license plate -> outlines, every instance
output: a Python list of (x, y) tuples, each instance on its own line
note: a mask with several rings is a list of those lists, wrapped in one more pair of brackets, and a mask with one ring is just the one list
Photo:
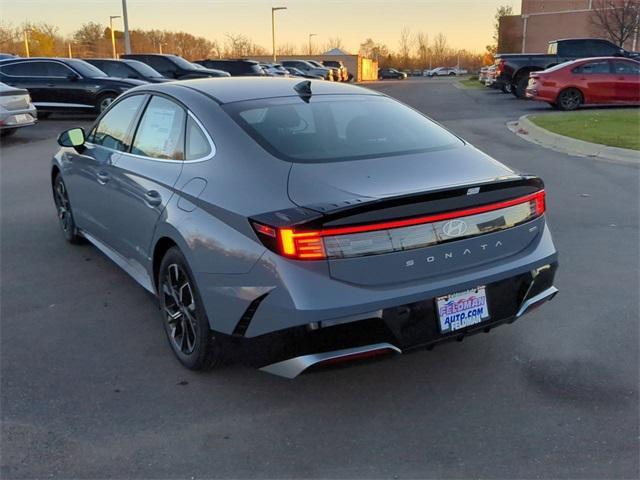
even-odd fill
[(33, 120), (31, 116), (27, 114), (18, 114), (13, 116), (13, 118), (11, 122), (12, 125), (18, 125), (32, 122)]
[(436, 300), (441, 333), (449, 333), (458, 330), (480, 323), (489, 318), (489, 312), (486, 297), (485, 286), (480, 286), (463, 292), (454, 293), (437, 298)]

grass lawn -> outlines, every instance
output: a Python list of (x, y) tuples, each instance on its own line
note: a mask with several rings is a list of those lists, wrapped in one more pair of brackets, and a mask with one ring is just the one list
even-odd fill
[(616, 147), (640, 150), (640, 109), (610, 110), (597, 110), (530, 116), (529, 120), (541, 127), (555, 133), (585, 141)]
[(484, 84), (478, 81), (477, 76), (476, 76), (474, 77), (473, 77), (458, 81), (459, 84), (466, 88), (471, 88), (475, 89), (486, 88)]

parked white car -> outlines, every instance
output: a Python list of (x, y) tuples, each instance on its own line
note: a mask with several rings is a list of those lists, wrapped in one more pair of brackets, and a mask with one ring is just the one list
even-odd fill
[(18, 128), (34, 125), (37, 121), (37, 112), (36, 108), (31, 101), (31, 98), (27, 90), (12, 87), (0, 82), (0, 135), (7, 136), (16, 132)]
[(450, 76), (463, 75), (468, 73), (467, 69), (463, 69), (456, 67), (438, 67), (427, 72), (427, 76), (433, 77), (434, 76)]

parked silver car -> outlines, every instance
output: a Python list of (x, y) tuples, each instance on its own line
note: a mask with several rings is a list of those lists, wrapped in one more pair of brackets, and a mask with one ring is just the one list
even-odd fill
[(0, 135), (5, 136), (12, 135), (20, 128), (33, 125), (37, 122), (37, 112), (36, 108), (31, 101), (31, 98), (27, 90), (12, 87), (0, 82)]
[(185, 366), (196, 369), (216, 366), (241, 351), (251, 353), (240, 357), (268, 371), (291, 378), (312, 366), (427, 347), (511, 322), (555, 295), (554, 278), (558, 257), (545, 220), (545, 189), (539, 177), (520, 174), (484, 154), (418, 112), (382, 94), (348, 84), (291, 78), (247, 77), (146, 85), (130, 90), (117, 99), (86, 133), (78, 127), (61, 134), (50, 174), (61, 230), (71, 244), (87, 238), (158, 299), (165, 329), (173, 351)]

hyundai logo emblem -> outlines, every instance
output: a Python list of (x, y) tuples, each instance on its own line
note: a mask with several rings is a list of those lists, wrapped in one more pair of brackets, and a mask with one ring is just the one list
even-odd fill
[(450, 237), (457, 237), (461, 236), (466, 233), (468, 227), (466, 223), (461, 220), (455, 219), (449, 221), (443, 225), (442, 230), (444, 234)]

